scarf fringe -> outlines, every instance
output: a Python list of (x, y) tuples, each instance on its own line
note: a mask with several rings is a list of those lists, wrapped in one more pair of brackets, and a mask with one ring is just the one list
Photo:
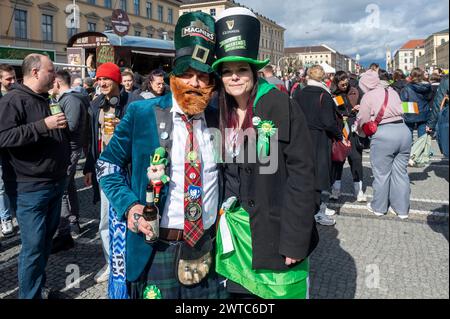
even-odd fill
[(113, 280), (111, 275), (109, 279), (108, 291), (108, 295), (109, 299), (129, 299), (128, 291), (126, 283), (122, 282), (114, 281)]

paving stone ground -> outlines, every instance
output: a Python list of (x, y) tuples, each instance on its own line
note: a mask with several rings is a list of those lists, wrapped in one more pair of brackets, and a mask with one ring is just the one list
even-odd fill
[[(400, 220), (391, 215), (379, 218), (371, 215), (365, 208), (364, 204), (356, 203), (351, 195), (352, 185), (348, 165), (345, 169), (343, 181), (343, 197), (333, 207), (338, 208), (337, 223), (335, 227), (327, 227), (319, 226), (320, 243), (311, 257), (310, 297), (317, 299), (414, 299), (449, 298), (449, 230), (448, 225), (449, 203), (449, 162), (438, 155), (433, 158), (432, 164), (426, 167), (409, 169), (412, 187), (411, 218), (405, 221)], [(96, 273), (105, 263), (97, 230), (99, 221), (99, 204), (92, 206), (92, 189), (83, 189), (81, 174), (77, 173), (77, 177), (83, 233), (76, 240), (76, 244), (74, 249), (51, 256), (47, 268), (47, 286), (58, 291), (59, 298), (76, 299), (106, 299), (107, 284), (95, 284), (93, 278)], [(1, 238), (0, 257), (0, 299), (17, 299), (17, 259), (20, 249), (20, 237), (18, 235), (10, 239)], [(367, 194), (372, 195), (371, 183), (372, 179), (370, 166), (369, 153), (364, 153), (365, 178), (364, 184), (368, 185)]]

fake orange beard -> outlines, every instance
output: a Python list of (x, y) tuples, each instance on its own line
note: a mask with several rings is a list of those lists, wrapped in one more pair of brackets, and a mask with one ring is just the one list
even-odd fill
[(202, 113), (207, 107), (212, 95), (214, 89), (214, 85), (211, 85), (204, 88), (194, 88), (189, 85), (186, 85), (180, 78), (173, 76), (170, 79), (170, 84), (171, 90), (175, 98), (181, 109), (186, 115), (191, 116)]

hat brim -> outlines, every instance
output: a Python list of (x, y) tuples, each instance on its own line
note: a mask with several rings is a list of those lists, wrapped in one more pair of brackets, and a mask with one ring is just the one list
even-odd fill
[(196, 70), (200, 72), (207, 73), (209, 74), (214, 72), (214, 71), (211, 66), (208, 65), (194, 59), (190, 56), (184, 56), (186, 57), (182, 57), (178, 58), (175, 62), (175, 65), (171, 73), (175, 75), (175, 76), (179, 76), (186, 72), (189, 68), (195, 69)]
[(262, 61), (244, 57), (236, 56), (229, 56), (222, 58), (213, 63), (212, 68), (215, 71), (217, 71), (222, 63), (229, 62), (246, 62), (250, 64), (252, 64), (256, 67), (258, 71), (260, 70), (270, 63), (270, 59), (267, 59)]

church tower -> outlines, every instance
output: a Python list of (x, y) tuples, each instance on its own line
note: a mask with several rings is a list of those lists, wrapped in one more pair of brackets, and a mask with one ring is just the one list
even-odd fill
[(393, 71), (392, 70), (392, 59), (391, 50), (389, 46), (386, 46), (386, 67), (385, 69), (389, 72)]

